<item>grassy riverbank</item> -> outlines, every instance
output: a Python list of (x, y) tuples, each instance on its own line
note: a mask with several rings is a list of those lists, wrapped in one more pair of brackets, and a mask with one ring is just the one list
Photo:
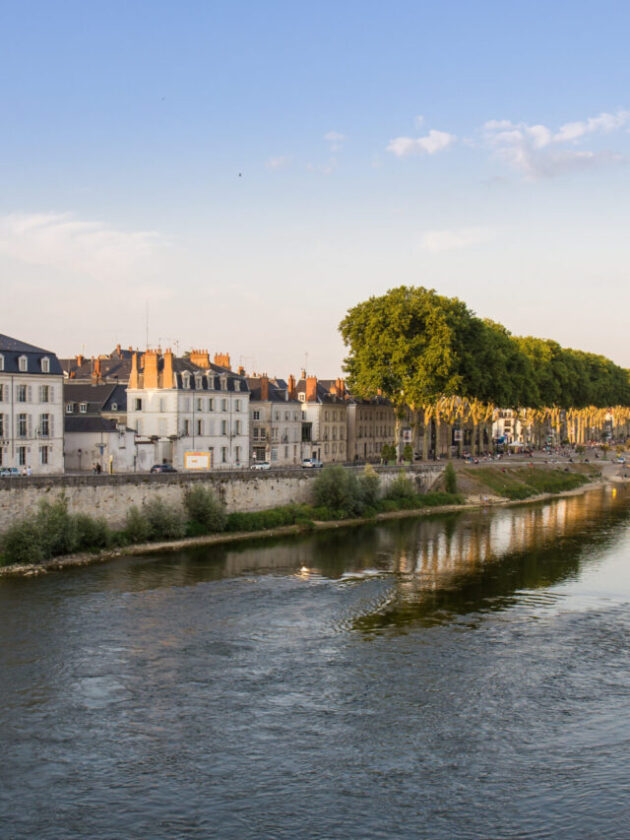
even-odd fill
[(454, 485), (452, 479), (442, 479), (440, 483), (461, 489), (460, 493), (448, 492), (440, 487), (429, 493), (418, 494), (413, 484), (403, 473), (383, 494), (377, 478), (368, 470), (360, 479), (339, 467), (324, 470), (316, 488), (314, 505), (291, 505), (262, 511), (226, 513), (224, 506), (211, 492), (200, 487), (185, 494), (181, 507), (169, 507), (155, 499), (139, 508), (130, 509), (124, 529), (113, 530), (102, 520), (69, 513), (63, 496), (53, 502), (44, 501), (35, 516), (18, 522), (0, 537), (0, 571), (26, 574), (75, 565), (83, 565), (116, 556), (245, 539), (273, 536), (367, 523), (393, 517), (470, 508), (489, 503), (511, 504), (585, 489), (602, 476), (597, 468), (587, 465), (576, 465), (573, 471), (541, 466), (477, 466), (468, 468), (460, 465)]

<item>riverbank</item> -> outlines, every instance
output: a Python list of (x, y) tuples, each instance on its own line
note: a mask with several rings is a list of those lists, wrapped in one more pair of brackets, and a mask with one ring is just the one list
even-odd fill
[[(573, 489), (536, 494), (526, 498), (510, 499), (491, 493), (465, 493), (466, 501), (461, 504), (405, 509), (378, 513), (370, 517), (359, 517), (340, 520), (320, 521), (278, 527), (255, 531), (225, 532), (140, 544), (134, 544), (92, 552), (85, 552), (53, 558), (42, 563), (22, 564), (13, 564), (0, 567), (0, 576), (35, 576), (49, 572), (101, 563), (125, 556), (135, 556), (168, 552), (190, 548), (242, 542), (253, 540), (269, 539), (335, 529), (357, 527), (393, 519), (428, 516), (475, 510), (482, 508), (513, 507), (518, 505), (535, 504), (558, 498), (580, 495), (615, 480), (616, 474), (615, 465), (605, 462), (600, 465), (587, 466), (586, 473), (594, 479)], [(489, 467), (497, 477), (505, 476), (505, 467)], [(461, 469), (458, 474), (459, 481), (464, 473)]]

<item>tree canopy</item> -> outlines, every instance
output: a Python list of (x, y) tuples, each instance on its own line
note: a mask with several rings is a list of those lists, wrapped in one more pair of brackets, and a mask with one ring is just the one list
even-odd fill
[(515, 337), (502, 325), (478, 317), (459, 299), (446, 297), (426, 288), (401, 286), (360, 303), (350, 309), (339, 328), (349, 352), (344, 364), (350, 387), (359, 397), (369, 398), (380, 392), (399, 410), (404, 405), (417, 408), (434, 402), (442, 397), (456, 396), (512, 408), (551, 406), (568, 408), (630, 406), (630, 372), (601, 355), (563, 348), (556, 341), (531, 337)]

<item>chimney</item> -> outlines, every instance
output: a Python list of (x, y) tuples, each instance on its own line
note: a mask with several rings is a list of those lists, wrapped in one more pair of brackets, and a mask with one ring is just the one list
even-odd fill
[(317, 400), (317, 377), (313, 376), (306, 377), (306, 387), (305, 402), (313, 402)]
[(301, 374), (301, 379), (306, 379), (306, 370), (304, 369), (302, 369)]
[(336, 383), (336, 389), (337, 395), (343, 399), (345, 396), (345, 381), (341, 378), (337, 378)]
[(96, 384), (102, 382), (102, 378), (100, 357), (97, 357), (94, 361), (93, 369), (92, 374), (92, 384)]
[(231, 362), (229, 354), (225, 353), (215, 353), (214, 360), (214, 364), (221, 367), (231, 370)]
[(79, 367), (83, 366), (84, 358), (82, 354), (78, 354), (76, 358), (78, 368)]
[(121, 358), (122, 357), (122, 353), (121, 346), (122, 345), (118, 344), (116, 346), (116, 354), (118, 358)]
[(261, 401), (269, 401), (269, 380), (267, 375), (263, 374), (260, 381), (261, 385)]
[(172, 388), (174, 383), (173, 366), (173, 355), (171, 349), (167, 349), (164, 354), (164, 360), (162, 380), (162, 387), (168, 389)]
[(297, 399), (296, 382), (295, 377), (291, 374), (288, 381), (288, 399), (293, 400)]
[(137, 353), (134, 352), (132, 355), (132, 361), (130, 374), (129, 378), (128, 387), (134, 389), (138, 388), (138, 372)]
[(154, 389), (158, 388), (158, 355), (156, 350), (146, 350), (144, 357), (144, 389)]
[(190, 362), (206, 370), (210, 368), (210, 361), (209, 354), (208, 350), (192, 350), (190, 354)]
[(245, 376), (246, 374), (245, 368), (243, 366), (239, 366), (238, 369), (238, 374), (241, 376)]

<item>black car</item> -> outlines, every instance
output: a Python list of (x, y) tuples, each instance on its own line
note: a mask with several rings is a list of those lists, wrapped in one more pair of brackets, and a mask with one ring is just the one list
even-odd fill
[(165, 463), (163, 464), (156, 464), (151, 467), (150, 472), (153, 473), (175, 473), (178, 471), (170, 464)]

